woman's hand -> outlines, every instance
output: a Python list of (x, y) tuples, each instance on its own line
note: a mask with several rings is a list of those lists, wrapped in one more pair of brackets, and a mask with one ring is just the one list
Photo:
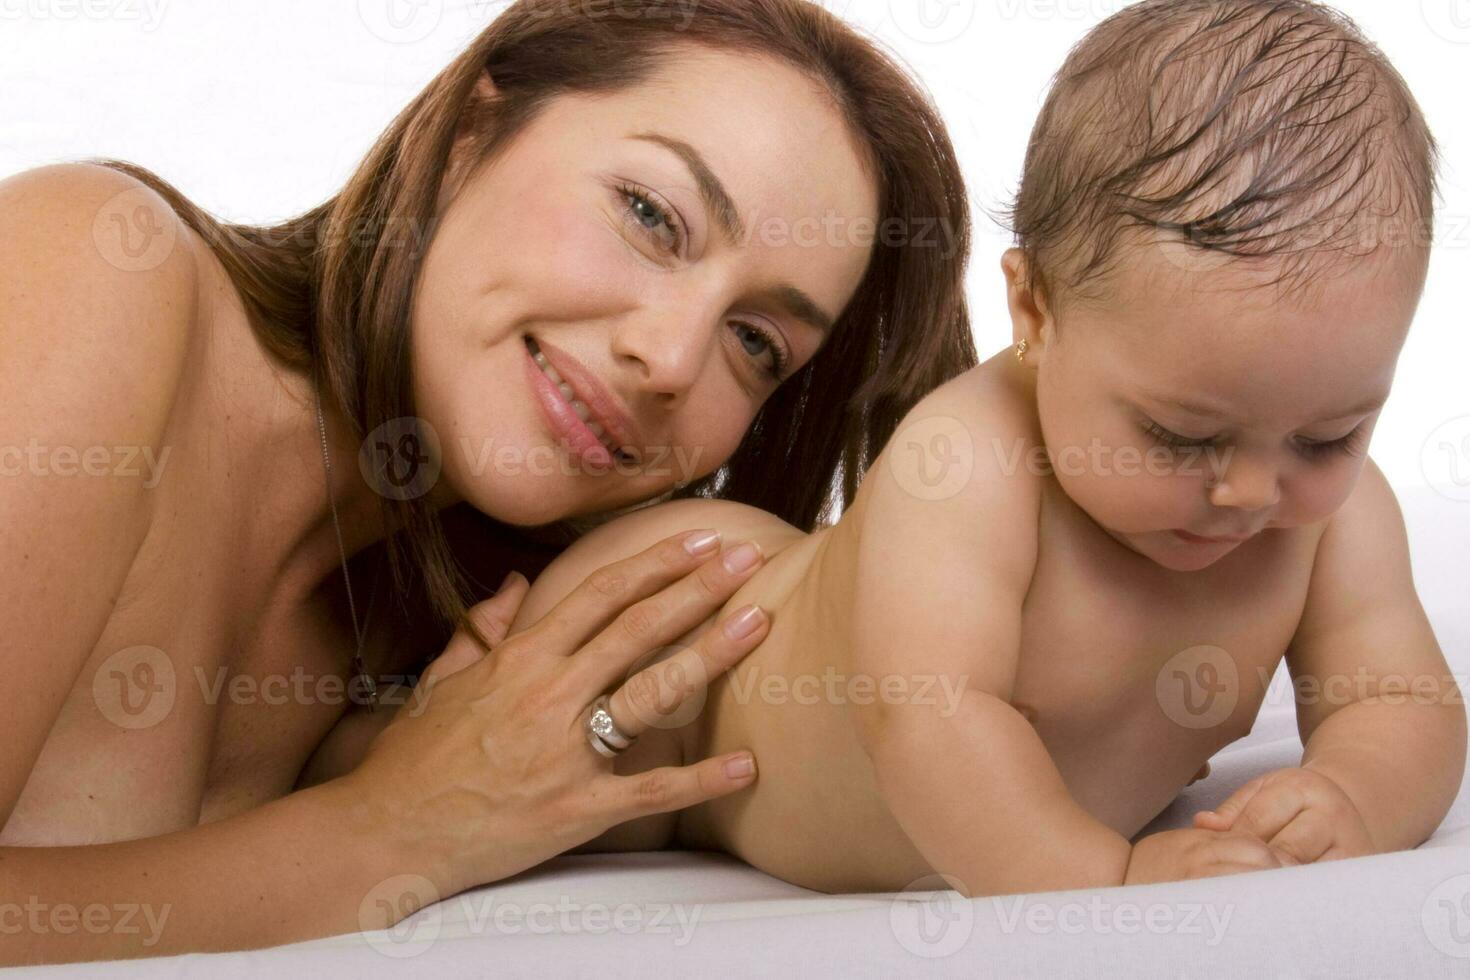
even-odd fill
[[(371, 743), (398, 714), (410, 710), (413, 704), (414, 687), (408, 684), (381, 683), (377, 711), (349, 708), (309, 757), (297, 779), (295, 789), (300, 790), (332, 780), (350, 772), (362, 761)], [(519, 572), (510, 572), (493, 596), (476, 605), (475, 614), (481, 633), (494, 649), (504, 638), (530, 588), (529, 582)], [(447, 676), (478, 660), (481, 655), (472, 643), (452, 647), (433, 662), (439, 676)]]
[[(720, 675), (763, 640), (770, 626), (767, 615), (739, 610), (703, 633), (692, 646), (619, 682), (645, 655), (688, 632), (721, 606), (762, 564), (733, 573), (717, 557), (719, 538), (714, 532), (688, 532), (590, 575), (538, 622), (499, 643), (488, 657), (465, 631), (458, 631), (421, 679), (412, 699), (372, 743), (360, 766), (340, 780), (361, 805), (354, 808), (381, 839), (392, 841), (444, 896), (525, 870), (631, 819), (688, 807), (751, 785), (756, 775), (749, 753), (735, 753), (684, 767), (667, 767), (620, 777), (587, 741), (584, 724), (590, 702), (617, 684), (610, 706), (618, 729), (633, 737), (657, 720), (635, 706), (652, 701), (665, 708), (702, 693), (707, 680)], [(476, 624), (493, 640), (502, 638), (515, 613), (502, 593), (470, 610)], [(727, 628), (737, 621), (749, 629), (742, 637)], [(703, 550), (686, 548), (703, 540)]]

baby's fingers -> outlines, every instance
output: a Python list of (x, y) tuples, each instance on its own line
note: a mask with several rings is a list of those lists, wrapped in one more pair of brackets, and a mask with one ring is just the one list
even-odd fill
[(1317, 807), (1309, 807), (1289, 823), (1270, 843), (1273, 848), (1290, 853), (1305, 863), (1343, 859), (1377, 853), (1362, 823)]
[(1301, 788), (1285, 772), (1277, 773), (1272, 772), (1256, 778), (1248, 782), (1214, 811), (1203, 811), (1196, 815), (1196, 826), (1214, 830), (1240, 830), (1268, 842), (1306, 807), (1307, 801)]
[(1232, 829), (1248, 833), (1269, 842), (1300, 814), (1304, 811), (1306, 803), (1301, 794), (1288, 788), (1269, 786), (1254, 795), (1232, 822)]

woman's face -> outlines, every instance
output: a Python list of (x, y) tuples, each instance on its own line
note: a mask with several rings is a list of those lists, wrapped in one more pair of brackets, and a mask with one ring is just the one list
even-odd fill
[(779, 61), (692, 48), (672, 56), (647, 83), (604, 95), (556, 98), (491, 161), (446, 180), (441, 216), (421, 272), (412, 317), (415, 396), (419, 413), (439, 435), (444, 481), (459, 499), (506, 523), (532, 525), (624, 507), (713, 472), (735, 451), (758, 409), (783, 381), (815, 355), (865, 275), (877, 216), (877, 188), (847, 125), (821, 85)]

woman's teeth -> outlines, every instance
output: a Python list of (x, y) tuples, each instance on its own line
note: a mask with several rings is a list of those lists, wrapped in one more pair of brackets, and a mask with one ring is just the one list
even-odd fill
[(562, 378), (542, 352), (533, 346), (531, 350), (535, 363), (568, 401), (574, 412), (599, 441), (614, 457), (621, 458), (625, 455), (607, 436), (603, 427), (599, 422), (589, 421), (591, 413), (587, 405), (576, 397), (574, 389)]

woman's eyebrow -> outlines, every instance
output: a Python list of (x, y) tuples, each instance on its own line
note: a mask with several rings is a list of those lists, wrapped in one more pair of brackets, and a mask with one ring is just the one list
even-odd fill
[(790, 284), (783, 284), (763, 291), (756, 298), (769, 301), (783, 308), (788, 314), (825, 334), (831, 331), (835, 323), (835, 318), (824, 310), (804, 291)]
[[(632, 133), (629, 138), (653, 143), (671, 151), (685, 163), (694, 179), (708, 210), (716, 216), (728, 243), (733, 246), (745, 240), (747, 232), (736, 205), (724, 186), (696, 148), (683, 140), (657, 133)], [(779, 305), (795, 318), (808, 324), (824, 334), (830, 332), (835, 323), (835, 316), (827, 313), (806, 291), (787, 283), (765, 291), (761, 296)]]
[(718, 218), (728, 243), (733, 245), (745, 239), (747, 231), (735, 204), (722, 183), (695, 147), (684, 141), (657, 133), (632, 134), (629, 138), (650, 142), (664, 147), (679, 156), (689, 169), (709, 210)]

